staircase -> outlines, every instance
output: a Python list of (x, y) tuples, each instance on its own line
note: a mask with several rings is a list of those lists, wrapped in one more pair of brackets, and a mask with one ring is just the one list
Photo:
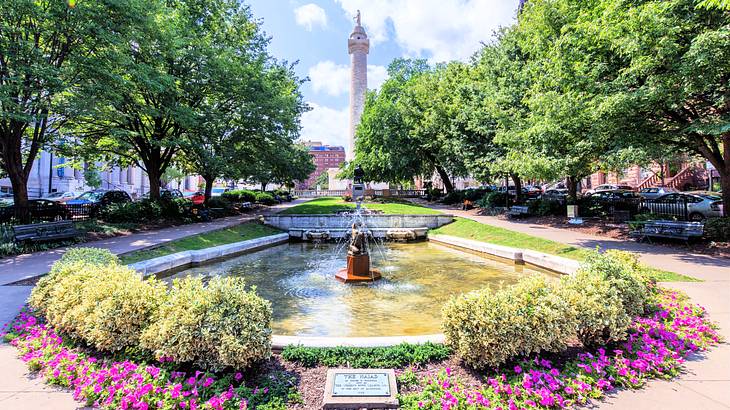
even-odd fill
[[(680, 191), (686, 182), (693, 180), (695, 167), (690, 165), (685, 167), (674, 176), (669, 178), (665, 178), (664, 182), (666, 187), (672, 188)], [(661, 178), (655, 172), (640, 183), (637, 188), (639, 189), (655, 186), (661, 183)]]

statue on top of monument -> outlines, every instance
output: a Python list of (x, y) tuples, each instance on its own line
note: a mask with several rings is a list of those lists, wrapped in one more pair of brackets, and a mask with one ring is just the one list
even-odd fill
[(357, 26), (361, 26), (361, 15), (360, 10), (357, 10), (356, 16), (354, 18), (355, 21)]
[(353, 182), (356, 184), (363, 184), (364, 172), (360, 165), (356, 165), (353, 172), (354, 178)]

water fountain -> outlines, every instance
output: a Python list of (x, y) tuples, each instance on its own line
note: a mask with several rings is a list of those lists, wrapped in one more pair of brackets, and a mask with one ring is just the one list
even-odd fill
[(335, 277), (343, 283), (354, 283), (373, 282), (381, 278), (380, 272), (371, 268), (368, 242), (369, 236), (369, 232), (366, 228), (362, 217), (365, 210), (362, 206), (365, 192), (365, 187), (362, 181), (364, 173), (358, 164), (354, 171), (354, 178), (352, 188), (352, 198), (356, 205), (355, 211), (352, 214), (352, 218), (350, 236), (350, 240), (347, 253), (347, 267), (337, 272)]

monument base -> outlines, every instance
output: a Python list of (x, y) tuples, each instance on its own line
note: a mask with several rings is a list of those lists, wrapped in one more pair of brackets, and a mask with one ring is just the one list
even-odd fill
[(336, 278), (342, 282), (346, 283), (359, 282), (371, 282), (381, 278), (381, 273), (374, 269), (370, 269), (370, 262), (369, 255), (351, 255), (347, 254), (347, 268), (342, 269), (335, 274)]

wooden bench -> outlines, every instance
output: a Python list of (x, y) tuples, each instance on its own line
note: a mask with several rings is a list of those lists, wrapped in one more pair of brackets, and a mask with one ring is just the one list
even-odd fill
[(527, 206), (512, 206), (507, 213), (508, 217), (517, 217), (528, 216), (529, 214), (529, 207)]
[(50, 241), (77, 237), (79, 234), (72, 221), (61, 221), (57, 222), (53, 222), (13, 226), (14, 238), (16, 242), (37, 242)]
[(704, 224), (699, 222), (688, 222), (663, 220), (645, 221), (639, 229), (630, 232), (631, 236), (636, 237), (638, 241), (649, 240), (653, 237), (675, 239), (680, 239), (688, 242), (692, 238), (699, 238), (703, 236), (704, 232)]

